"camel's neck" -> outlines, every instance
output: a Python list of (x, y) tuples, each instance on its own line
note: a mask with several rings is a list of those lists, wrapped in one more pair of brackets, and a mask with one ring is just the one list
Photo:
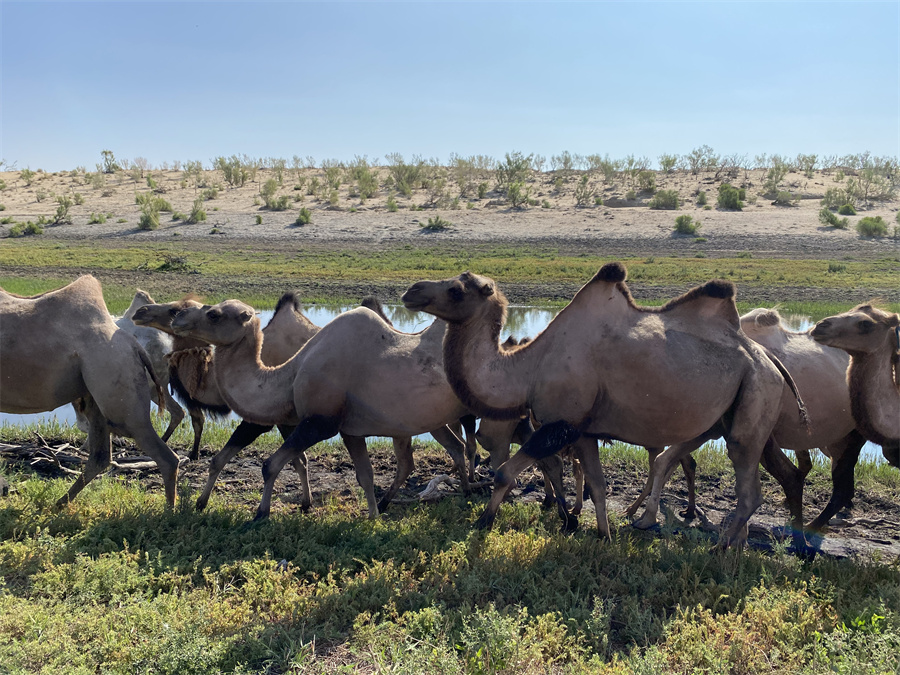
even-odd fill
[(464, 405), (476, 414), (495, 419), (513, 419), (525, 413), (530, 381), (530, 356), (537, 352), (533, 342), (513, 352), (502, 352), (499, 345), (499, 334), (503, 324), (504, 306), (491, 303), (487, 316), (460, 324), (449, 324), (444, 341), (444, 366), (448, 380), (456, 395)]
[(207, 342), (190, 337), (169, 333), (173, 337), (172, 346), (172, 352), (175, 352), (192, 349), (210, 347), (209, 343)]
[(293, 359), (277, 367), (264, 366), (260, 359), (262, 333), (258, 329), (230, 345), (217, 347), (215, 354), (215, 379), (222, 397), (235, 412), (246, 420), (262, 424), (274, 424), (289, 423), (294, 418), (293, 387), (295, 368)]
[(875, 352), (864, 354), (853, 354), (848, 372), (848, 383), (850, 387), (852, 413), (859, 429), (867, 439), (880, 444), (895, 443), (900, 439), (900, 389), (897, 384), (891, 357), (891, 347), (887, 346)]

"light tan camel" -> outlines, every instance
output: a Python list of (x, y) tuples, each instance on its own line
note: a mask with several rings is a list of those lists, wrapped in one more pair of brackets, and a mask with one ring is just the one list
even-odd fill
[(89, 459), (83, 472), (57, 504), (58, 508), (70, 501), (97, 475), (111, 463), (111, 432), (134, 438), (139, 448), (156, 462), (162, 475), (167, 504), (174, 505), (179, 460), (154, 431), (150, 417), (150, 398), (147, 386), (147, 373), (155, 379), (149, 358), (133, 336), (118, 328), (106, 308), (100, 284), (93, 276), (83, 276), (64, 288), (31, 297), (22, 297), (0, 290), (0, 410), (12, 413), (45, 412), (77, 400), (88, 422)]
[(502, 500), (523, 468), (573, 442), (594, 502), (600, 536), (609, 536), (605, 497), (606, 484), (596, 447), (597, 439), (616, 439), (647, 447), (659, 447), (700, 437), (727, 415), (726, 443), (736, 474), (737, 510), (723, 542), (726, 546), (746, 539), (747, 521), (762, 501), (758, 465), (776, 420), (785, 379), (782, 370), (739, 330), (733, 283), (712, 280), (657, 309), (637, 307), (625, 283), (625, 267), (614, 262), (604, 266), (532, 342), (509, 352), (500, 351), (498, 337), (505, 319), (507, 301), (492, 280), (468, 272), (446, 281), (419, 281), (402, 296), (409, 309), (426, 311), (449, 322), (443, 356), (447, 377), (457, 395), (474, 413), (497, 418), (518, 417), (528, 406), (541, 426), (529, 442), (498, 471), (494, 493), (478, 525), (491, 526)]
[(866, 439), (882, 446), (885, 457), (892, 465), (900, 467), (900, 315), (884, 311), (869, 304), (862, 304), (847, 312), (827, 318), (817, 323), (810, 334), (817, 342), (846, 351), (850, 356), (850, 365), (847, 371), (851, 408), (858, 429)]
[[(340, 433), (354, 463), (358, 481), (366, 494), (370, 518), (378, 515), (380, 505), (375, 501), (373, 473), (365, 442), (365, 436), (407, 437), (429, 431), (452, 455), (464, 492), (469, 489), (462, 441), (446, 427), (468, 412), (454, 396), (444, 376), (440, 355), (445, 326), (439, 321), (418, 335), (396, 331), (375, 313), (364, 307), (343, 313), (329, 323), (286, 363), (274, 368), (263, 366), (258, 357), (262, 337), (259, 322), (250, 307), (233, 299), (211, 307), (185, 309), (172, 322), (174, 331), (216, 344), (217, 380), (220, 391), (231, 408), (243, 417), (260, 424), (296, 424), (296, 430), (263, 465), (264, 489), (256, 519), (268, 517), (275, 480), (286, 462), (318, 442)], [(413, 470), (411, 451), (399, 454), (396, 478), (381, 501), (385, 506)]]
[[(818, 448), (831, 459), (833, 488), (831, 498), (820, 514), (808, 526), (817, 530), (823, 528), (837, 511), (850, 504), (854, 493), (854, 469), (865, 440), (856, 430), (856, 424), (851, 414), (850, 397), (845, 376), (850, 358), (843, 351), (818, 344), (811, 336), (809, 331), (797, 332), (785, 330), (781, 325), (781, 318), (776, 310), (760, 308), (751, 311), (740, 318), (741, 329), (752, 339), (774, 354), (790, 372), (805, 403), (809, 418), (809, 427), (801, 419), (793, 396), (787, 391), (782, 396), (780, 414), (773, 430), (774, 439), (779, 447), (796, 451), (803, 479), (812, 467), (809, 450)], [(642, 516), (635, 526), (646, 527), (655, 525), (661, 491), (667, 477), (651, 468), (652, 495)], [(666, 450), (666, 455), (685, 456), (697, 448), (692, 444), (681, 444)], [(802, 481), (799, 493), (792, 493), (792, 515), (796, 512), (798, 500), (802, 514)], [(642, 498), (651, 490), (645, 488), (645, 492), (626, 513), (633, 516)]]

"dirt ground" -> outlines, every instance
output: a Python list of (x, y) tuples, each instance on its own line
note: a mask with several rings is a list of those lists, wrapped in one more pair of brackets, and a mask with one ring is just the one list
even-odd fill
[[(832, 521), (827, 533), (810, 535), (810, 545), (823, 555), (838, 557), (877, 555), (889, 560), (900, 558), (900, 521), (895, 500), (857, 490), (852, 510), (840, 512)], [(659, 524), (666, 531), (701, 530), (713, 543), (717, 535), (709, 523), (718, 525), (735, 505), (733, 476), (727, 473), (711, 475), (700, 469), (697, 475), (697, 504), (709, 522), (697, 519), (685, 523), (677, 514), (686, 505), (687, 491), (679, 470), (664, 490)], [(339, 449), (310, 453), (309, 473), (313, 491), (313, 511), (335, 500), (357, 506), (360, 518), (365, 518), (365, 506), (350, 457)], [(248, 520), (253, 517), (262, 485), (261, 466), (268, 453), (251, 445), (220, 473), (215, 493), (246, 507)], [(624, 511), (639, 494), (646, 472), (604, 457), (611, 525), (617, 533), (645, 537), (663, 536), (658, 532), (643, 532), (632, 528), (625, 520)], [(762, 471), (764, 502), (751, 520), (750, 545), (765, 550), (784, 540), (788, 515), (779, 485)], [(419, 495), (437, 475), (453, 473), (450, 458), (431, 451), (424, 451), (416, 443), (416, 468), (390, 507), (392, 514), (420, 503)], [(36, 441), (0, 446), (0, 457), (15, 467), (47, 477), (72, 476), (49, 460), (48, 448), (59, 448), (59, 443), (48, 440), (47, 445)], [(119, 466), (110, 472), (121, 480), (138, 481), (151, 491), (162, 493), (162, 482), (156, 468), (129, 468), (128, 459), (138, 459), (136, 447), (129, 444), (113, 453)], [(292, 514), (304, 518), (299, 509), (299, 480), (289, 465), (277, 480), (272, 516)], [(179, 476), (182, 485), (188, 484), (192, 501), (204, 488), (211, 449), (207, 449), (199, 461), (183, 463)], [(370, 449), (378, 493), (390, 484), (396, 467), (390, 448), (380, 444)], [(521, 474), (512, 499), (525, 502), (544, 501), (543, 477), (534, 467)], [(807, 521), (816, 516), (830, 498), (830, 485), (821, 482), (807, 486), (804, 496), (804, 514)], [(472, 497), (486, 504), (493, 474), (489, 466), (478, 465), (480, 485)], [(69, 445), (60, 451), (61, 463), (69, 472), (80, 468), (76, 458), (86, 459), (86, 453)], [(595, 525), (593, 504), (586, 498), (579, 526), (593, 535)], [(458, 489), (442, 483), (438, 499), (463, 498)], [(564, 478), (570, 507), (575, 497), (571, 467), (567, 467)]]

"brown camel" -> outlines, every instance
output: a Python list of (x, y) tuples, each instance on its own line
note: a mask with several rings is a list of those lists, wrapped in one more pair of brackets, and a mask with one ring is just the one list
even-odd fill
[(497, 418), (519, 417), (528, 406), (541, 426), (529, 442), (498, 471), (494, 493), (478, 525), (491, 526), (502, 500), (523, 468), (573, 442), (597, 511), (599, 535), (609, 536), (605, 497), (606, 485), (596, 447), (597, 439), (616, 439), (650, 448), (694, 440), (725, 418), (728, 452), (736, 471), (737, 510), (723, 542), (726, 546), (746, 539), (747, 521), (762, 501), (758, 464), (778, 415), (785, 373), (739, 329), (734, 284), (713, 280), (658, 308), (638, 308), (625, 284), (626, 270), (619, 262), (604, 266), (532, 342), (509, 352), (500, 351), (498, 337), (505, 319), (507, 301), (492, 280), (468, 272), (446, 281), (419, 281), (402, 296), (409, 309), (426, 311), (448, 322), (443, 356), (447, 377), (457, 395), (474, 413)]
[(106, 308), (100, 284), (93, 276), (83, 276), (64, 288), (31, 297), (22, 297), (0, 290), (0, 410), (12, 413), (44, 412), (75, 401), (88, 421), (88, 444), (90, 455), (84, 470), (57, 505), (62, 506), (73, 499), (90, 481), (111, 463), (111, 433), (133, 437), (140, 449), (156, 462), (162, 475), (167, 504), (174, 505), (179, 460), (154, 431), (150, 417), (150, 398), (147, 386), (147, 374), (156, 381), (149, 357), (133, 336), (118, 328)]
[[(804, 479), (812, 466), (808, 450), (818, 448), (831, 459), (833, 488), (831, 498), (820, 514), (808, 526), (816, 530), (823, 528), (837, 511), (850, 504), (854, 493), (854, 470), (865, 439), (858, 433), (851, 411), (850, 398), (845, 376), (850, 358), (843, 351), (818, 344), (807, 331), (800, 332), (788, 331), (781, 327), (781, 318), (776, 310), (759, 308), (751, 311), (740, 318), (741, 328), (751, 338), (777, 357), (790, 372), (805, 403), (809, 418), (808, 428), (800, 417), (794, 398), (786, 391), (781, 398), (781, 410), (772, 434), (779, 447), (795, 451)], [(659, 472), (653, 472), (651, 467), (652, 496), (643, 515), (635, 526), (645, 527), (655, 525), (660, 495), (667, 477)], [(681, 444), (666, 451), (666, 457), (685, 456), (697, 448), (690, 444)], [(796, 513), (796, 502), (802, 510), (802, 481), (799, 496), (793, 493), (792, 514)], [(626, 514), (632, 516), (642, 498), (651, 491), (645, 488), (645, 492)]]
[(868, 440), (881, 445), (886, 459), (894, 466), (900, 467), (900, 315), (884, 311), (869, 304), (862, 304), (847, 312), (824, 319), (816, 324), (810, 334), (817, 342), (846, 351), (850, 356), (850, 365), (846, 374), (850, 392), (851, 410), (859, 431)]
[[(445, 325), (440, 321), (418, 334), (404, 334), (392, 328), (377, 314), (364, 307), (343, 313), (329, 323), (286, 363), (274, 368), (263, 366), (258, 357), (261, 339), (260, 323), (249, 306), (232, 299), (211, 307), (185, 309), (172, 323), (174, 331), (216, 344), (217, 382), (221, 393), (233, 410), (245, 418), (261, 424), (296, 424), (296, 430), (263, 465), (265, 485), (256, 519), (268, 517), (275, 479), (287, 461), (316, 443), (340, 433), (354, 462), (357, 478), (366, 495), (370, 518), (378, 515), (380, 505), (375, 501), (373, 474), (365, 443), (365, 436), (403, 438), (429, 431), (452, 455), (465, 492), (469, 490), (463, 444), (446, 426), (468, 412), (453, 394), (444, 376), (440, 355)], [(399, 453), (396, 478), (381, 501), (385, 506), (413, 470), (411, 452)]]

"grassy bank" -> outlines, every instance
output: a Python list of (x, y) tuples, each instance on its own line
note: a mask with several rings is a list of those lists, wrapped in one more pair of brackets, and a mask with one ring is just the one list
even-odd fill
[[(44, 480), (5, 468), (14, 489), (0, 509), (0, 636), (0, 673), (346, 673), (350, 672), (441, 673), (769, 673), (893, 673), (900, 664), (900, 568), (872, 560), (817, 559), (806, 563), (781, 551), (709, 554), (709, 540), (696, 533), (645, 534), (622, 526), (612, 542), (599, 542), (589, 526), (573, 536), (560, 535), (556, 516), (532, 504), (506, 503), (494, 530), (486, 534), (470, 528), (485, 503), (481, 498), (448, 498), (436, 504), (397, 505), (376, 521), (363, 520), (359, 495), (337, 496), (307, 515), (276, 513), (270, 522), (248, 528), (249, 507), (237, 497), (216, 495), (206, 513), (194, 513), (186, 486), (174, 511), (165, 511), (159, 490), (146, 491), (139, 483), (116, 478), (98, 480), (61, 514), (50, 508), (70, 480)], [(863, 464), (859, 488), (897, 495), (896, 471)], [(722, 453), (709, 448), (697, 454), (701, 474), (727, 479), (730, 469)], [(646, 454), (622, 445), (604, 450), (604, 464), (645, 467)], [(811, 475), (814, 483), (827, 480), (827, 469), (819, 462)], [(209, 438), (216, 443), (229, 431), (223, 426)], [(269, 450), (275, 439), (263, 438), (258, 447)], [(69, 430), (71, 443), (83, 437)], [(421, 452), (443, 452), (430, 445)]]

